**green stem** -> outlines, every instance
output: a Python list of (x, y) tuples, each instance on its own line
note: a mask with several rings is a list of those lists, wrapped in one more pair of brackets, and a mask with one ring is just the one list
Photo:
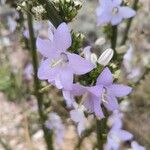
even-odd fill
[(63, 21), (61, 17), (56, 9), (50, 1), (51, 0), (38, 0), (38, 1), (42, 6), (43, 4), (43, 6), (45, 9), (47, 13), (46, 13), (48, 18), (51, 22), (56, 28), (60, 25), (58, 24), (61, 24)]
[[(129, 19), (127, 23), (127, 25), (124, 32), (124, 36), (123, 37), (120, 45), (125, 45), (125, 44), (127, 40), (129, 31), (132, 23), (133, 17)], [(138, 5), (139, 0), (134, 0), (134, 2), (132, 7), (135, 11), (136, 9), (137, 11)]]
[(118, 30), (117, 29), (117, 25), (113, 26), (112, 25), (112, 30), (111, 43), (111, 47), (114, 51), (114, 56), (113, 58), (114, 60), (117, 56), (116, 50), (117, 40), (117, 34)]
[(34, 89), (35, 95), (37, 99), (38, 106), (38, 110), (40, 118), (40, 122), (44, 133), (44, 137), (47, 145), (48, 150), (53, 150), (52, 139), (52, 135), (47, 128), (46, 129), (44, 122), (45, 124), (46, 116), (44, 115), (43, 104), (43, 96), (40, 92), (39, 94), (40, 87), (40, 83), (38, 77), (37, 78), (38, 62), (36, 49), (34, 33), (33, 27), (32, 16), (29, 12), (28, 14), (29, 11), (30, 13), (30, 8), (32, 8), (28, 5), (27, 20), (28, 18), (28, 24), (30, 39), (30, 48), (32, 59), (33, 68), (34, 72)]
[(98, 120), (97, 118), (96, 122), (97, 126), (96, 131), (97, 129), (97, 146), (98, 150), (103, 150), (104, 139), (103, 138), (103, 131), (104, 133), (103, 128), (103, 120)]

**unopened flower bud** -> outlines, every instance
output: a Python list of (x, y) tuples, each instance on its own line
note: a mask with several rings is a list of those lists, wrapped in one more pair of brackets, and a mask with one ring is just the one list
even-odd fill
[(121, 46), (117, 48), (116, 49), (117, 53), (121, 54), (125, 53), (128, 49), (129, 48), (125, 45)]
[(100, 38), (98, 38), (95, 42), (96, 45), (101, 46), (105, 44), (106, 43), (106, 39), (102, 37)]
[(112, 58), (114, 53), (113, 49), (112, 49), (108, 48), (110, 49), (105, 50), (101, 55), (98, 60), (98, 63), (104, 66), (105, 66), (109, 63)]
[(24, 2), (26, 1), (22, 2), (21, 6), (26, 7), (26, 2)]
[(21, 7), (19, 6), (17, 6), (16, 10), (19, 11), (21, 10)]
[(92, 58), (90, 58), (92, 63), (96, 65), (97, 59), (98, 59), (96, 54), (94, 53), (92, 53), (90, 57)]

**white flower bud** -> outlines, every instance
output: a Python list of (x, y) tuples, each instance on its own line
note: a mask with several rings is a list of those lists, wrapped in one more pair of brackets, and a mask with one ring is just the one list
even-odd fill
[(21, 10), (21, 7), (19, 6), (17, 6), (16, 10), (19, 11)]
[(112, 58), (114, 53), (113, 49), (109, 48), (110, 49), (105, 50), (101, 55), (98, 60), (98, 63), (104, 66), (105, 66), (109, 63)]
[(98, 38), (95, 42), (96, 45), (101, 46), (105, 44), (106, 43), (106, 39), (102, 37), (100, 38)]
[(90, 57), (92, 63), (96, 65), (97, 59), (98, 59), (96, 54), (94, 53), (92, 53)]
[(26, 7), (26, 2), (24, 0), (24, 3), (23, 1), (21, 5), (24, 7)]

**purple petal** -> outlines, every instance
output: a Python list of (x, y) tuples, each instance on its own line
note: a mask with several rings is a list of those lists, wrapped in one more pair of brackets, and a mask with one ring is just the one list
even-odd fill
[(99, 0), (101, 8), (106, 9), (108, 8), (108, 10), (113, 6), (113, 2), (110, 0)]
[(63, 90), (62, 93), (63, 91), (63, 96), (65, 100), (68, 107), (71, 107), (74, 101), (74, 98), (70, 91)]
[(70, 31), (68, 25), (65, 23), (61, 23), (55, 31), (54, 34), (54, 38), (53, 36), (55, 47), (56, 47), (58, 51), (66, 51), (71, 45), (72, 41)]
[(99, 85), (97, 86), (87, 87), (87, 90), (94, 95), (98, 97), (100, 97), (103, 91), (103, 86)]
[(80, 137), (81, 134), (85, 129), (84, 123), (83, 122), (79, 122), (81, 123), (78, 123), (77, 130)]
[(122, 1), (123, 0), (113, 0), (113, 6), (115, 7), (121, 5)]
[[(107, 12), (105, 8), (99, 7), (96, 9), (97, 20), (97, 24), (99, 25), (103, 25), (110, 22), (111, 18), (111, 11), (110, 11), (108, 10)], [(111, 10), (111, 8), (109, 9)]]
[(88, 95), (85, 100), (84, 103), (85, 108), (88, 109), (92, 114), (94, 111), (94, 105), (92, 100), (91, 99), (91, 94), (88, 94)]
[(85, 59), (90, 61), (91, 59), (91, 46), (86, 46), (88, 47), (85, 47), (83, 51)]
[(128, 95), (130, 92), (131, 94), (132, 88), (131, 87), (119, 84), (113, 84), (108, 87), (108, 92), (112, 95), (116, 96), (117, 97), (122, 97)]
[(127, 19), (125, 18), (130, 18), (136, 15), (136, 12), (132, 9), (128, 7), (120, 7), (120, 9), (119, 10), (123, 17), (123, 18)]
[(119, 138), (120, 138), (121, 141), (127, 141), (132, 139), (133, 137), (133, 135), (127, 131), (123, 130), (119, 130), (117, 133)]
[(23, 36), (28, 39), (29, 39), (29, 33), (28, 29), (25, 29), (23, 32)]
[(42, 80), (47, 80), (47, 79), (51, 81), (55, 79), (56, 75), (58, 72), (57, 68), (51, 68), (50, 65), (51, 59), (47, 59), (43, 61), (42, 61), (38, 70), (38, 78)]
[[(58, 89), (62, 89), (63, 87), (63, 86), (60, 79), (60, 75), (58, 74), (56, 75), (54, 81), (55, 79), (55, 85)], [(52, 82), (50, 80), (47, 81)]]
[(118, 24), (122, 21), (123, 17), (121, 13), (119, 11), (119, 13), (113, 16), (112, 15), (111, 22), (112, 25), (117, 25)]
[(39, 36), (36, 41), (37, 50), (45, 57), (54, 57), (55, 56), (57, 52), (53, 45), (51, 41), (46, 39), (41, 39)]
[(72, 120), (77, 123), (82, 122), (83, 122), (85, 117), (83, 111), (79, 109), (75, 109), (75, 110), (70, 111), (70, 115)]
[(85, 87), (79, 84), (73, 84), (72, 91), (71, 91), (74, 96), (81, 96), (82, 95), (87, 91)]
[(101, 84), (105, 86), (112, 84), (113, 80), (113, 77), (111, 72), (107, 66), (102, 72), (97, 79), (97, 81), (96, 85)]
[(117, 99), (113, 96), (107, 96), (107, 102), (103, 102), (104, 106), (110, 111), (114, 111), (114, 110), (118, 109), (118, 103)]
[(81, 75), (87, 73), (92, 70), (95, 66), (91, 63), (80, 56), (76, 54), (67, 53), (69, 60), (69, 64), (70, 68), (72, 68), (74, 73), (78, 75)]
[(94, 105), (94, 109), (95, 115), (101, 119), (105, 117), (104, 116), (101, 106), (101, 104), (100, 99), (94, 96), (92, 96), (92, 99), (90, 100), (92, 100)]
[(61, 83), (63, 86), (65, 90), (71, 90), (73, 85), (73, 74), (72, 70), (71, 70), (68, 68), (63, 68), (62, 70), (61, 68), (60, 79)]

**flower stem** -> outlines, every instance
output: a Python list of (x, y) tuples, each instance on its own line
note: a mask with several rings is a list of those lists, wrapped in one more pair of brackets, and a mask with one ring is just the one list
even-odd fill
[(113, 59), (115, 59), (117, 56), (116, 50), (114, 49), (116, 49), (117, 41), (117, 33), (118, 29), (117, 31), (117, 25), (113, 26), (112, 25), (112, 30), (111, 43), (111, 47), (114, 51), (114, 55)]
[[(124, 45), (126, 43), (128, 36), (129, 31), (132, 23), (133, 17), (129, 19), (126, 26), (124, 33), (124, 36), (123, 37), (120, 45)], [(138, 4), (139, 0), (134, 0), (133, 7), (131, 7), (135, 10), (137, 10), (138, 6)]]
[(32, 59), (33, 68), (34, 74), (34, 89), (35, 95), (37, 99), (38, 106), (38, 110), (40, 118), (40, 122), (44, 133), (44, 137), (47, 145), (47, 149), (49, 150), (53, 150), (52, 139), (52, 134), (48, 132), (50, 131), (45, 127), (44, 122), (45, 124), (46, 117), (44, 113), (43, 106), (43, 96), (40, 92), (39, 94), (40, 87), (40, 83), (39, 80), (37, 76), (38, 62), (36, 49), (34, 33), (32, 19), (32, 15), (29, 13), (28, 12), (30, 12), (30, 8), (31, 8), (28, 4), (27, 20), (28, 18), (28, 24), (30, 39), (30, 48)]
[(59, 23), (60, 25), (63, 21), (61, 17), (58, 13), (58, 12), (51, 2), (48, 0), (38, 0), (38, 1), (42, 6), (43, 4), (43, 6), (45, 9), (46, 10), (48, 19), (50, 20), (53, 25), (57, 28), (59, 25)]
[(97, 118), (96, 122), (97, 128), (96, 127), (97, 133), (97, 146), (98, 150), (103, 150), (104, 139), (103, 138), (103, 120), (98, 120)]

